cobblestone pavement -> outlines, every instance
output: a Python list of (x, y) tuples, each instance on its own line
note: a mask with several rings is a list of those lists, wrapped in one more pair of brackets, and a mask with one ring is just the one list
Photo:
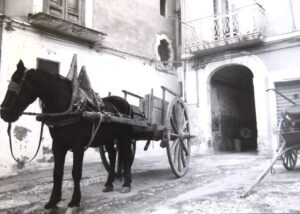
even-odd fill
[(49, 198), (52, 186), (52, 169), (36, 170), (24, 170), (16, 176), (0, 179), (0, 213), (98, 213), (105, 214), (111, 213), (115, 214), (120, 213), (168, 213), (241, 213), (291, 213), (300, 212), (300, 169), (299, 165), (294, 171), (286, 171), (278, 160), (275, 168), (276, 174), (267, 176), (260, 185), (258, 185), (250, 196), (244, 199), (239, 197), (242, 192), (253, 183), (255, 179), (268, 164), (270, 160), (248, 153), (233, 153), (229, 154), (196, 155), (192, 157), (188, 174), (182, 178), (176, 179), (169, 166), (166, 155), (152, 157), (136, 158), (132, 168), (133, 176), (132, 191), (127, 194), (119, 193), (121, 186), (121, 182), (116, 180), (114, 192), (103, 193), (102, 189), (106, 178), (106, 173), (101, 163), (84, 164), (83, 178), (81, 183), (82, 191), (82, 198), (81, 207), (72, 210), (67, 208), (67, 204), (71, 197), (73, 185), (71, 177), (70, 167), (66, 167), (63, 188), (63, 199), (58, 205), (57, 209), (46, 211), (42, 208)]

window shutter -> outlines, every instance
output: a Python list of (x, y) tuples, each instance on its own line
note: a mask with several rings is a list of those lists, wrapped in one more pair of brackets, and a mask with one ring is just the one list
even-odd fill
[(63, 18), (63, 13), (64, 15), (63, 8), (63, 3), (62, 5), (63, 1), (62, 3), (63, 0), (50, 0), (49, 3), (49, 14)]
[(79, 22), (79, 0), (67, 0), (67, 19), (68, 19), (74, 22)]

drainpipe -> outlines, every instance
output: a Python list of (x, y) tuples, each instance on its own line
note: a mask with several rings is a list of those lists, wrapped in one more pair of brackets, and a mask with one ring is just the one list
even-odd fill
[(292, 19), (293, 27), (292, 31), (294, 31), (292, 32), (296, 31), (296, 27), (294, 14), (293, 7), (293, 0), (290, 0), (290, 7)]
[(199, 95), (199, 69), (197, 69), (196, 72), (196, 89), (197, 103), (197, 104), (198, 109), (200, 104)]
[(184, 102), (187, 102), (186, 93), (186, 59), (184, 59)]

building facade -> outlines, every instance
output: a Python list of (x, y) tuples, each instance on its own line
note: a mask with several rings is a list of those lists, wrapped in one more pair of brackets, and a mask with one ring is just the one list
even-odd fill
[(201, 142), (201, 146), (204, 150), (215, 151), (256, 151), (260, 154), (269, 156), (273, 154), (277, 147), (277, 136), (278, 113), (291, 104), (273, 91), (267, 89), (276, 89), (298, 104), (300, 103), (300, 63), (299, 59), (300, 47), (300, 17), (299, 12), (300, 4), (299, 0), (279, 0), (275, 1), (263, 0), (256, 1), (248, 0), (241, 1), (235, 0), (181, 0), (182, 58), (186, 60), (186, 69), (183, 75), (185, 84), (185, 92), (187, 100), (194, 115), (198, 117), (197, 129)]
[[(181, 85), (177, 74), (176, 67), (171, 61), (176, 60), (177, 47), (176, 28), (176, 10), (180, 1), (117, 0), (113, 1), (106, 0), (102, 1), (90, 0), (25, 0), (21, 5), (19, 0), (0, 0), (0, 7), (0, 101), (4, 97), (10, 77), (16, 69), (16, 65), (21, 58), (27, 68), (34, 68), (39, 67), (65, 76), (69, 70), (73, 55), (77, 53), (78, 68), (85, 65), (93, 88), (102, 98), (109, 94), (123, 96), (121, 90), (125, 89), (141, 96), (148, 94), (154, 89), (154, 95), (161, 96), (161, 86), (165, 86), (181, 94)], [(39, 132), (39, 123), (32, 117), (24, 116), (13, 125), (13, 148), (16, 156), (25, 160), (29, 158), (34, 154), (37, 144)], [(16, 166), (11, 156), (6, 131), (6, 125), (1, 119), (0, 124), (0, 176), (15, 173)], [(51, 139), (48, 133), (45, 133), (41, 150), (32, 165), (39, 166), (52, 162), (51, 147)], [(92, 150), (88, 150), (85, 156), (85, 160), (99, 160), (99, 154)], [(36, 102), (27, 109), (27, 111), (40, 112), (39, 104)], [(135, 100), (128, 100), (134, 104)]]
[[(197, 137), (193, 140), (201, 152), (228, 151), (254, 151), (261, 155), (270, 156), (277, 150), (277, 134), (278, 114), (291, 103), (267, 89), (276, 89), (297, 103), (300, 103), (300, 62), (298, 58), (300, 50), (300, 17), (299, 12), (300, 4), (299, 0), (279, 0), (275, 1), (263, 0), (201, 0), (129, 0), (102, 1), (90, 0), (26, 0), (20, 5), (18, 0), (1, 0), (0, 8), (0, 101), (4, 97), (8, 82), (18, 61), (22, 59), (26, 67), (31, 68), (41, 67), (65, 76), (68, 72), (73, 55), (77, 53), (78, 67), (85, 65), (93, 88), (103, 97), (109, 94), (123, 96), (121, 90), (127, 90), (143, 96), (154, 89), (154, 95), (160, 97), (162, 85), (182, 94), (189, 107), (192, 134)], [(14, 150), (16, 156), (26, 160), (34, 154), (39, 136), (39, 123), (33, 118), (24, 116), (13, 126)], [(0, 176), (16, 173), (16, 166), (10, 154), (5, 122), (0, 120)], [(38, 158), (30, 165), (41, 166), (52, 163), (51, 146), (51, 139), (46, 132)], [(85, 161), (99, 160), (99, 154), (90, 148), (85, 155)], [(39, 112), (39, 105), (37, 101), (26, 110)], [(138, 100), (128, 100), (134, 104)]]

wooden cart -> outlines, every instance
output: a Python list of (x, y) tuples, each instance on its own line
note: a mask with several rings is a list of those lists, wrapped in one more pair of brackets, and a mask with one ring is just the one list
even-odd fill
[[(147, 141), (144, 150), (147, 150), (151, 141), (160, 141), (160, 145), (162, 148), (166, 148), (169, 162), (172, 170), (177, 177), (181, 177), (185, 175), (188, 169), (191, 154), (190, 153), (190, 141), (192, 137), (190, 133), (190, 127), (187, 108), (184, 102), (177, 93), (163, 86), (162, 87), (162, 99), (153, 95), (153, 91), (144, 97), (139, 96), (126, 90), (123, 90), (125, 100), (129, 96), (133, 96), (139, 100), (139, 106), (131, 105), (132, 113), (131, 117), (115, 116), (105, 112), (84, 112), (82, 116), (92, 119), (102, 118), (102, 122), (109, 123), (121, 123), (130, 125), (133, 130), (132, 154), (134, 159), (136, 145), (135, 142), (141, 140)], [(100, 153), (102, 161), (107, 171), (111, 168), (108, 159), (108, 155), (105, 149), (105, 146), (100, 146)], [(117, 159), (115, 171), (119, 176), (122, 169), (118, 155), (118, 142), (115, 143), (115, 148), (117, 152)], [(173, 98), (171, 102), (166, 102), (166, 97), (167, 93), (171, 94)]]

